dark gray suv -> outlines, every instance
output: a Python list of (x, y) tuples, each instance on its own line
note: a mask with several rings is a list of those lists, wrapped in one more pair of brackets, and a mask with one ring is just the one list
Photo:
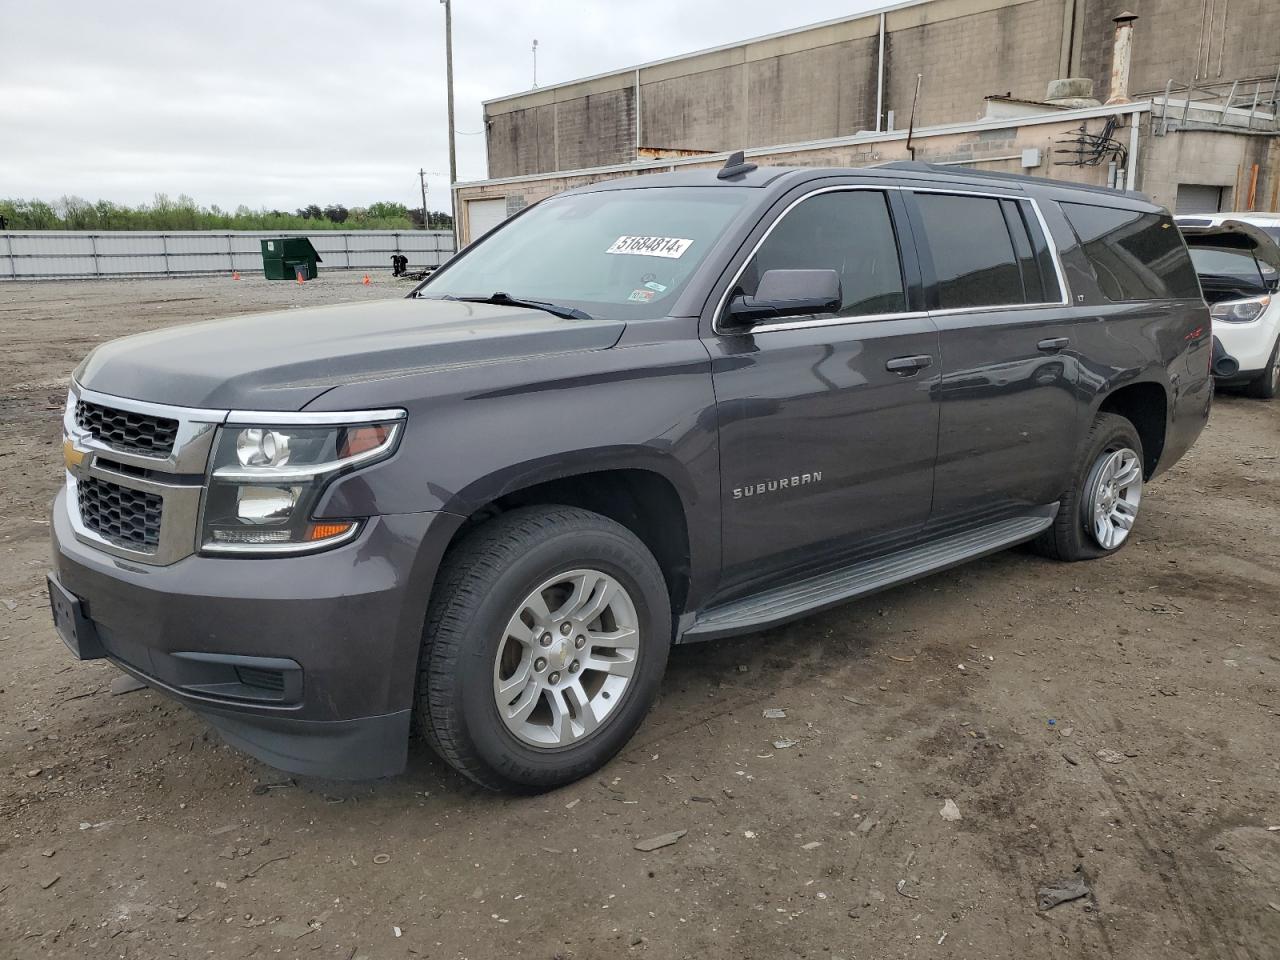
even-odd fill
[(60, 633), (77, 657), (108, 659), (201, 714), (229, 741), (280, 769), (360, 779), (400, 772), (414, 722), (446, 761), (477, 782), (497, 789), (544, 790), (592, 772), (628, 742), (656, 696), (671, 644), (757, 631), (1024, 541), (1063, 561), (1102, 557), (1123, 547), (1138, 516), (1145, 482), (1181, 458), (1206, 423), (1212, 395), (1210, 319), (1184, 244), (1166, 212), (1136, 195), (913, 164), (846, 170), (756, 168), (736, 155), (724, 169), (628, 178), (572, 190), (531, 207), (465, 250), (405, 299), (239, 317), (127, 338), (98, 347), (75, 371), (65, 415), (66, 484), (53, 506), (52, 608)]

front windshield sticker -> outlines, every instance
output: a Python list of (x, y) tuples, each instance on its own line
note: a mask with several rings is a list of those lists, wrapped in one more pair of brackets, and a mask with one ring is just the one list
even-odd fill
[(689, 239), (648, 236), (621, 236), (605, 251), (609, 254), (623, 254), (660, 257), (672, 259), (678, 259), (687, 251), (694, 241)]
[(649, 302), (653, 300), (655, 296), (655, 291), (644, 289), (634, 289), (629, 296), (628, 300), (634, 302)]

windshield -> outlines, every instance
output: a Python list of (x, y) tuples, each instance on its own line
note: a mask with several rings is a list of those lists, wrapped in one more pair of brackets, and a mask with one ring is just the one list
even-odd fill
[(729, 223), (748, 205), (749, 187), (667, 187), (614, 190), (550, 198), (481, 240), (475, 248), (460, 255), (419, 288), (418, 296), (430, 298), (485, 298), (499, 292), (520, 300), (537, 301), (578, 309), (596, 318), (625, 320), (663, 317)]
[(1274, 268), (1257, 260), (1250, 250), (1213, 246), (1194, 245), (1188, 247), (1197, 273), (1202, 277), (1223, 277), (1260, 286), (1268, 286), (1276, 281), (1276, 272)]

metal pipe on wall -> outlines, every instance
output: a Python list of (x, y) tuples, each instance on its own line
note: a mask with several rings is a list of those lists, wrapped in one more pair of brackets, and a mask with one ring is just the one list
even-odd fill
[(1126, 190), (1135, 190), (1137, 182), (1138, 160), (1140, 137), (1140, 114), (1136, 111), (1130, 114), (1130, 140), (1129, 151), (1126, 166)]
[(1221, 78), (1223, 71), (1223, 60), (1227, 28), (1227, 22), (1229, 10), (1229, 0), (1223, 0), (1223, 15), (1217, 69), (1217, 76)]
[(885, 69), (884, 63), (886, 40), (886, 14), (881, 11), (879, 19), (878, 64), (876, 119), (875, 132), (882, 132), (883, 118), (883, 108)]
[(1206, 21), (1208, 8), (1208, 0), (1202, 0), (1202, 8), (1196, 58), (1196, 71), (1194, 79), (1198, 80), (1200, 77), (1200, 64), (1202, 59), (1203, 47), (1205, 40)]
[(640, 160), (641, 138), (641, 96), (640, 69), (636, 68), (634, 78), (634, 98), (635, 120), (635, 159)]
[(1212, 56), (1212, 45), (1214, 25), (1216, 14), (1217, 0), (1209, 0), (1208, 29), (1204, 51), (1204, 61), (1202, 77), (1207, 79), (1210, 71), (1210, 63)]
[(1073, 23), (1075, 0), (1064, 0), (1063, 7), (1063, 23), (1058, 74), (1058, 78), (1066, 78), (1070, 76), (1070, 69)]

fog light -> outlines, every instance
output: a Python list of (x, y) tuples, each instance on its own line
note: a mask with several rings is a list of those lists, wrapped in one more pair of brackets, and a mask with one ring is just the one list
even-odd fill
[(290, 518), (301, 494), (301, 487), (245, 486), (239, 488), (237, 496), (237, 518), (247, 524), (266, 524), (287, 522)]

